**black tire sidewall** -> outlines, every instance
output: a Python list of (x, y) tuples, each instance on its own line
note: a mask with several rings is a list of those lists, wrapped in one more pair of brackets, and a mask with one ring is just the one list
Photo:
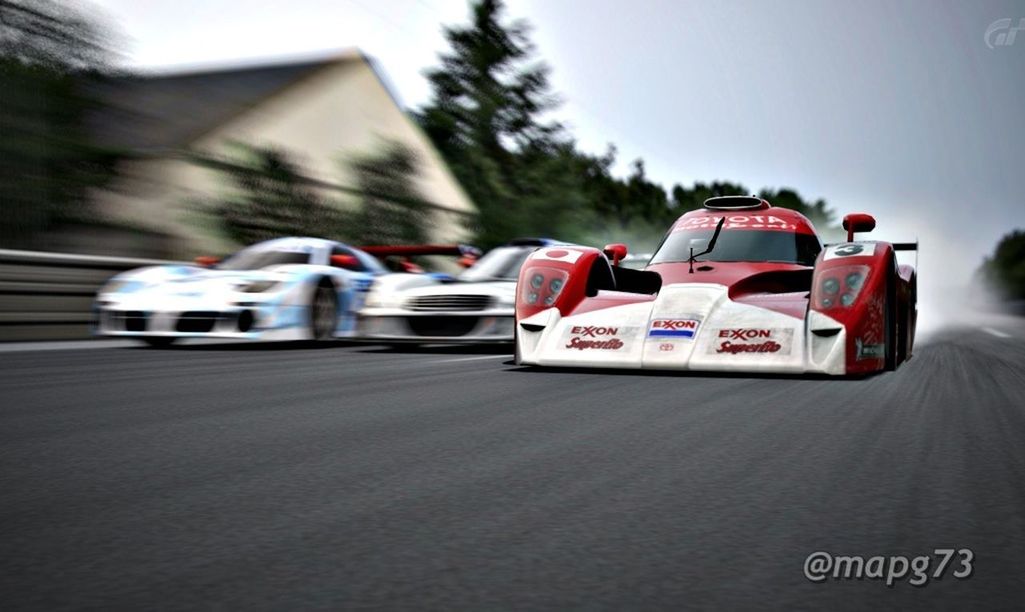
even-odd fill
[[(335, 330), (337, 326), (338, 304), (338, 299), (337, 294), (330, 282), (321, 281), (313, 289), (308, 310), (308, 326), (311, 339), (315, 341), (327, 341), (333, 339)], [(331, 303), (334, 314), (333, 320), (336, 322), (326, 334), (320, 334), (317, 328), (317, 303), (319, 299), (329, 299)]]

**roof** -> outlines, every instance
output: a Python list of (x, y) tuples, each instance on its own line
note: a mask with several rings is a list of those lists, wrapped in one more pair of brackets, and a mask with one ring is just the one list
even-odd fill
[(104, 108), (89, 118), (89, 128), (103, 145), (138, 151), (159, 151), (184, 147), (199, 137), (289, 86), (327, 66), (354, 61), (368, 61), (360, 52), (352, 52), (340, 56), (286, 63), (255, 65), (164, 74), (132, 75), (109, 78), (93, 86), (92, 92), (104, 103)]
[(721, 219), (726, 218), (722, 230), (745, 230), (782, 231), (805, 234), (816, 234), (814, 227), (804, 215), (792, 209), (767, 205), (763, 207), (759, 205), (757, 209), (712, 209), (706, 208), (689, 211), (680, 217), (673, 226), (671, 231), (692, 230), (714, 230)]

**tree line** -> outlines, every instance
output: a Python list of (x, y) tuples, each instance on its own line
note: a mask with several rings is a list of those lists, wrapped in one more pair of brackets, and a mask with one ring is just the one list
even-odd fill
[[(582, 241), (616, 233), (658, 237), (678, 215), (699, 207), (708, 196), (753, 194), (746, 186), (731, 182), (697, 183), (688, 187), (677, 184), (667, 190), (647, 177), (643, 160), (634, 160), (625, 178), (613, 175), (618, 153), (614, 145), (599, 155), (581, 151), (565, 126), (550, 118), (559, 101), (549, 84), (549, 66), (536, 58), (536, 49), (529, 37), (530, 27), (524, 20), (506, 20), (503, 0), (475, 0), (471, 3), (469, 23), (443, 29), (450, 49), (439, 57), (439, 64), (425, 72), (433, 92), (430, 100), (414, 114), (481, 212), (476, 233), (482, 246), (491, 246), (520, 235), (543, 235)], [(799, 210), (822, 228), (835, 224), (834, 215), (823, 200), (807, 201), (794, 189), (762, 189), (758, 194), (776, 205)]]

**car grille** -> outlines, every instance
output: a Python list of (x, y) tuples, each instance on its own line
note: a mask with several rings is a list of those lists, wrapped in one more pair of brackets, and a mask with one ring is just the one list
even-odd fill
[(407, 322), (412, 332), (419, 336), (446, 337), (454, 337), (467, 335), (477, 326), (479, 319), (473, 316), (431, 316), (429, 317), (408, 317)]
[(409, 299), (406, 304), (409, 310), (424, 312), (463, 311), (476, 311), (488, 309), (492, 302), (492, 296), (482, 295), (448, 294), (450, 295), (430, 295), (416, 296)]
[(213, 328), (218, 319), (219, 313), (210, 311), (188, 311), (182, 313), (177, 320), (175, 328), (177, 332), (201, 333), (210, 332)]

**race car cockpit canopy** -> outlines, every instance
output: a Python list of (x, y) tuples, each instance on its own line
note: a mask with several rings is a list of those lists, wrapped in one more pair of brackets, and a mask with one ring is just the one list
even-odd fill
[(788, 263), (809, 266), (813, 264), (822, 247), (811, 223), (800, 213), (791, 209), (774, 207), (757, 197), (730, 196), (706, 200), (704, 209), (687, 212), (674, 224), (651, 260), (650, 264), (677, 262), (687, 262), (691, 253), (700, 253), (706, 249), (721, 221), (722, 230), (713, 250), (702, 257), (703, 261), (734, 262), (765, 262)]

